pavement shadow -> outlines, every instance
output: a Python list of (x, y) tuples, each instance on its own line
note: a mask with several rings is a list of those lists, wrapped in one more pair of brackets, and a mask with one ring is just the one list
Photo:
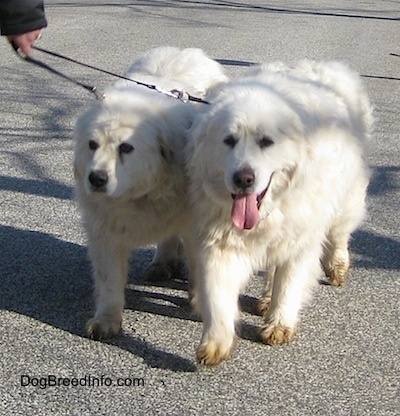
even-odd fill
[(374, 268), (386, 270), (400, 270), (400, 241), (368, 231), (359, 230), (354, 233), (350, 246), (351, 252), (355, 253), (361, 256), (361, 259), (357, 259), (354, 263), (356, 267), (370, 268)]
[(73, 198), (73, 188), (56, 180), (45, 178), (47, 179), (14, 178), (10, 176), (0, 175), (0, 190), (5, 191), (10, 191), (32, 195), (51, 197), (64, 200), (69, 200)]
[[(373, 268), (388, 270), (400, 270), (400, 241), (389, 236), (385, 236), (369, 231), (359, 229), (353, 234), (350, 247), (352, 252), (360, 256), (355, 262), (356, 267)], [(368, 189), (368, 193), (370, 197), (386, 196), (389, 198), (399, 192), (400, 186), (398, 179), (398, 175), (400, 171), (400, 166), (380, 166), (372, 167), (373, 173)]]
[(372, 167), (373, 173), (368, 189), (368, 194), (373, 196), (385, 194), (389, 192), (396, 192), (400, 191), (400, 184), (397, 178), (399, 174), (400, 170), (400, 166), (375, 166), (377, 167)]

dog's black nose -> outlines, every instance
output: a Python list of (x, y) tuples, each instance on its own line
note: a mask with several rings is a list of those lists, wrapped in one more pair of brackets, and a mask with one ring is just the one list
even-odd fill
[(89, 175), (89, 181), (93, 187), (97, 190), (102, 190), (107, 185), (108, 179), (108, 175), (106, 171), (102, 170), (94, 170), (96, 171), (92, 171)]
[(255, 179), (255, 175), (253, 170), (250, 168), (244, 168), (240, 170), (235, 172), (233, 176), (233, 181), (235, 185), (239, 188), (244, 190), (250, 187), (254, 184)]

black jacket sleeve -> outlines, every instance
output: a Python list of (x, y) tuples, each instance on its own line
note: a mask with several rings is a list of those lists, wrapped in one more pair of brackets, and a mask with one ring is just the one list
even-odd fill
[(37, 0), (0, 0), (0, 21), (1, 35), (11, 35), (20, 34), (43, 28), (47, 26), (44, 9), (44, 5), (43, 1)]

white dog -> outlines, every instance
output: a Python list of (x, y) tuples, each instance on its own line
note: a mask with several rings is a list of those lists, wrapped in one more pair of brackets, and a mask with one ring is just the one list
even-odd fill
[[(127, 279), (129, 257), (133, 249), (168, 240), (159, 247), (153, 262), (152, 274), (169, 275), (176, 261), (180, 261), (179, 240), (176, 235), (186, 238), (188, 228), (187, 180), (184, 174), (184, 159), (183, 152), (187, 142), (188, 130), (196, 113), (196, 107), (129, 81), (120, 81), (106, 91), (105, 99), (94, 103), (78, 120), (75, 131), (75, 156), (74, 165), (76, 188), (76, 197), (83, 217), (88, 239), (88, 248), (93, 268), (96, 296), (96, 314), (86, 325), (86, 333), (93, 338), (102, 338), (114, 335), (120, 331), (124, 304), (124, 291)], [(207, 90), (226, 80), (221, 66), (209, 58), (199, 49), (180, 50), (172, 47), (161, 47), (150, 51), (133, 63), (126, 76), (132, 79), (169, 90), (182, 89), (196, 97), (203, 97)]]
[(199, 269), (196, 274), (197, 286), (194, 302), (202, 316), (204, 324), (202, 339), (197, 352), (198, 362), (208, 365), (217, 364), (229, 356), (235, 339), (235, 322), (238, 318), (238, 296), (253, 271), (267, 268), (270, 280), (259, 305), (265, 316), (265, 324), (261, 331), (261, 339), (267, 344), (281, 344), (291, 341), (295, 333), (301, 307), (309, 297), (321, 274), (320, 260), (333, 285), (343, 285), (349, 266), (348, 244), (350, 236), (364, 217), (366, 190), (370, 176), (364, 153), (372, 129), (372, 110), (358, 76), (345, 65), (337, 62), (321, 63), (304, 61), (291, 68), (280, 63), (258, 67), (246, 77), (223, 85), (218, 89), (207, 111), (193, 127), (192, 155), (189, 164), (191, 179), (191, 195), (198, 240)]

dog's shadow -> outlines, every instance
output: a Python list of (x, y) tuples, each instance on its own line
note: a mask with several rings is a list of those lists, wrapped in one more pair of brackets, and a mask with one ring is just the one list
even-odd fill
[[(85, 337), (83, 329), (86, 321), (92, 316), (94, 309), (91, 268), (87, 255), (86, 247), (76, 244), (60, 240), (46, 233), (19, 229), (7, 226), (0, 226), (0, 240), (1, 284), (0, 309), (28, 316), (78, 336)], [(166, 369), (176, 372), (195, 372), (197, 367), (194, 362), (177, 354), (165, 351), (153, 345), (144, 338), (122, 332), (120, 336), (102, 342), (113, 345), (128, 351), (141, 358), (150, 367)], [(127, 289), (127, 307), (134, 310), (183, 319), (191, 319), (187, 297), (183, 293), (182, 297), (158, 293), (155, 286), (143, 286), (143, 291), (136, 289)], [(136, 267), (142, 268), (153, 255), (153, 249), (138, 251), (135, 257), (143, 259)], [(185, 290), (186, 281), (171, 281), (163, 284), (171, 288)]]

